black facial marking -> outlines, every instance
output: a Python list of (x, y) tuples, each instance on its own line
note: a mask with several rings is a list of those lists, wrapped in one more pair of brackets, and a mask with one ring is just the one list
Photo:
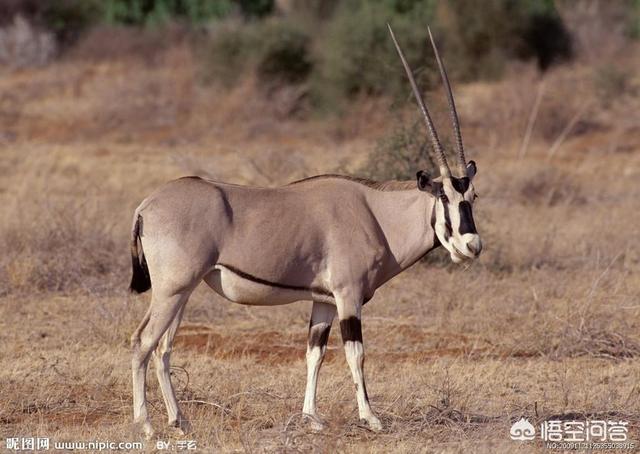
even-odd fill
[(317, 326), (319, 325), (310, 326), (309, 330), (309, 334), (308, 343), (310, 347), (323, 347), (327, 345), (331, 327), (328, 323), (327, 325)]
[(471, 233), (473, 234), (477, 233), (473, 218), (471, 206), (469, 202), (464, 201), (459, 204), (460, 223), (459, 232), (462, 235), (467, 233)]
[(443, 186), (442, 182), (439, 182), (433, 181), (431, 186), (432, 188), (432, 194), (436, 197), (440, 197), (444, 192)]
[(436, 221), (436, 207), (435, 203), (432, 210), (431, 219), (431, 226), (434, 232), (434, 243), (431, 249), (428, 250), (425, 254), (425, 255), (432, 250), (440, 246), (441, 244), (436, 233), (436, 227), (435, 229)]
[(454, 178), (456, 177), (452, 178), (451, 177), (451, 181), (452, 185), (456, 191), (462, 194), (464, 194), (468, 189), (470, 184), (470, 180), (468, 177), (458, 178)]
[[(431, 214), (430, 224), (434, 231), (435, 233), (436, 215), (436, 204), (434, 203)], [(437, 239), (437, 236), (436, 237)]]
[[(448, 240), (452, 233), (451, 221), (450, 218), (448, 205), (449, 201), (445, 194), (443, 184), (440, 182), (434, 182), (433, 187), (433, 194), (437, 199), (441, 201), (444, 210), (445, 224), (445, 240)], [(435, 215), (435, 211), (432, 215), (432, 220)]]
[(340, 321), (340, 326), (343, 342), (352, 341), (362, 342), (362, 338), (361, 321), (357, 317), (353, 316), (346, 319)]
[(445, 221), (445, 241), (449, 239), (449, 238), (452, 234), (452, 229), (450, 216), (449, 211), (449, 203), (447, 202), (443, 202), (442, 205), (443, 205)]

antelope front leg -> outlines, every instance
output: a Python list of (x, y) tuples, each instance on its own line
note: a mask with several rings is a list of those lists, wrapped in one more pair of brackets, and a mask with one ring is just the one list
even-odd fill
[(345, 300), (337, 299), (337, 308), (340, 321), (340, 327), (347, 361), (349, 365), (356, 388), (356, 394), (359, 412), (359, 418), (366, 421), (371, 429), (375, 431), (382, 431), (382, 425), (380, 421), (374, 414), (370, 405), (365, 383), (363, 367), (364, 365), (364, 349), (362, 340), (361, 317), (361, 299), (353, 300)]
[(307, 364), (307, 380), (303, 412), (305, 415), (309, 415), (311, 421), (311, 425), (314, 430), (322, 430), (324, 426), (317, 413), (316, 402), (316, 395), (318, 374), (324, 357), (331, 327), (336, 311), (336, 307), (330, 304), (319, 302), (314, 302), (309, 327), (308, 343), (306, 356)]

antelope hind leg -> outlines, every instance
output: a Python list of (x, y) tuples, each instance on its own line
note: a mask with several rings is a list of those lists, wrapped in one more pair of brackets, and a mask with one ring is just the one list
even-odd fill
[(154, 432), (148, 413), (146, 402), (146, 374), (149, 361), (152, 353), (156, 348), (160, 339), (176, 316), (179, 311), (189, 297), (190, 291), (166, 296), (154, 288), (149, 310), (143, 321), (132, 337), (132, 368), (134, 425), (139, 425), (147, 439), (153, 438)]
[(174, 339), (182, 318), (186, 304), (183, 303), (162, 338), (153, 354), (157, 377), (168, 414), (168, 424), (170, 428), (176, 428), (180, 434), (185, 435), (189, 432), (191, 427), (189, 422), (184, 416), (180, 409), (175, 395), (175, 391), (172, 385), (170, 373), (170, 356)]

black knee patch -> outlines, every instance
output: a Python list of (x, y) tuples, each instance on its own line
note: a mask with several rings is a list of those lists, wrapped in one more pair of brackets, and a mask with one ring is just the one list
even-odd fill
[(331, 327), (332, 325), (328, 324), (320, 328), (312, 326), (310, 326), (309, 333), (308, 344), (311, 348), (317, 346), (322, 348), (327, 345)]
[(340, 325), (343, 342), (352, 341), (357, 341), (362, 343), (362, 337), (361, 320), (358, 318), (353, 316), (346, 319), (340, 321)]

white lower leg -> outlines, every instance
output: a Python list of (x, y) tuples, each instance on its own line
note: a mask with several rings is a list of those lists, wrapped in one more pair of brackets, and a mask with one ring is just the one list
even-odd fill
[(303, 413), (315, 416), (317, 415), (316, 400), (317, 383), (318, 375), (323, 359), (326, 347), (314, 346), (308, 346), (306, 355), (307, 363), (307, 380), (304, 403), (303, 409)]
[(326, 303), (314, 302), (310, 322), (308, 340), (306, 357), (307, 363), (307, 380), (303, 410), (303, 413), (313, 417), (312, 425), (317, 429), (322, 429), (322, 421), (318, 418), (316, 403), (316, 394), (319, 371), (323, 361), (325, 353), (332, 322), (336, 312), (335, 306)]
[(364, 419), (374, 431), (381, 430), (382, 426), (378, 418), (374, 415), (369, 402), (365, 383), (363, 370), (364, 362), (364, 350), (362, 340), (362, 336), (361, 323), (359, 317), (359, 312), (357, 314), (340, 320), (340, 324), (346, 358), (349, 365), (356, 388), (356, 394), (360, 419)]
[(169, 360), (170, 352), (158, 352), (154, 355), (156, 370), (156, 374), (167, 411), (168, 417), (168, 422), (170, 426), (178, 426), (181, 419), (177, 401), (170, 377), (170, 367)]
[(148, 362), (159, 341), (188, 297), (188, 293), (177, 294), (161, 299), (157, 294), (153, 293), (147, 322), (138, 336), (138, 331), (134, 332), (133, 341), (132, 370), (134, 423), (141, 424), (147, 438), (151, 438), (154, 433), (148, 414), (146, 403), (146, 374)]
[(364, 358), (364, 352), (362, 343), (358, 341), (347, 341), (344, 345), (347, 361), (351, 370), (353, 379), (356, 387), (356, 395), (360, 418), (367, 420), (374, 416), (369, 403), (363, 372)]
[(133, 403), (134, 423), (141, 424), (144, 433), (148, 436), (153, 435), (153, 430), (149, 418), (146, 405), (146, 372), (149, 358), (142, 353), (138, 346), (134, 351), (132, 362), (133, 396)]
[(170, 371), (170, 358), (174, 338), (182, 318), (184, 307), (183, 305), (167, 330), (154, 354), (154, 359), (157, 377), (168, 414), (168, 424), (173, 427), (177, 427), (185, 431), (187, 430), (187, 424), (180, 411), (174, 389), (172, 385)]

